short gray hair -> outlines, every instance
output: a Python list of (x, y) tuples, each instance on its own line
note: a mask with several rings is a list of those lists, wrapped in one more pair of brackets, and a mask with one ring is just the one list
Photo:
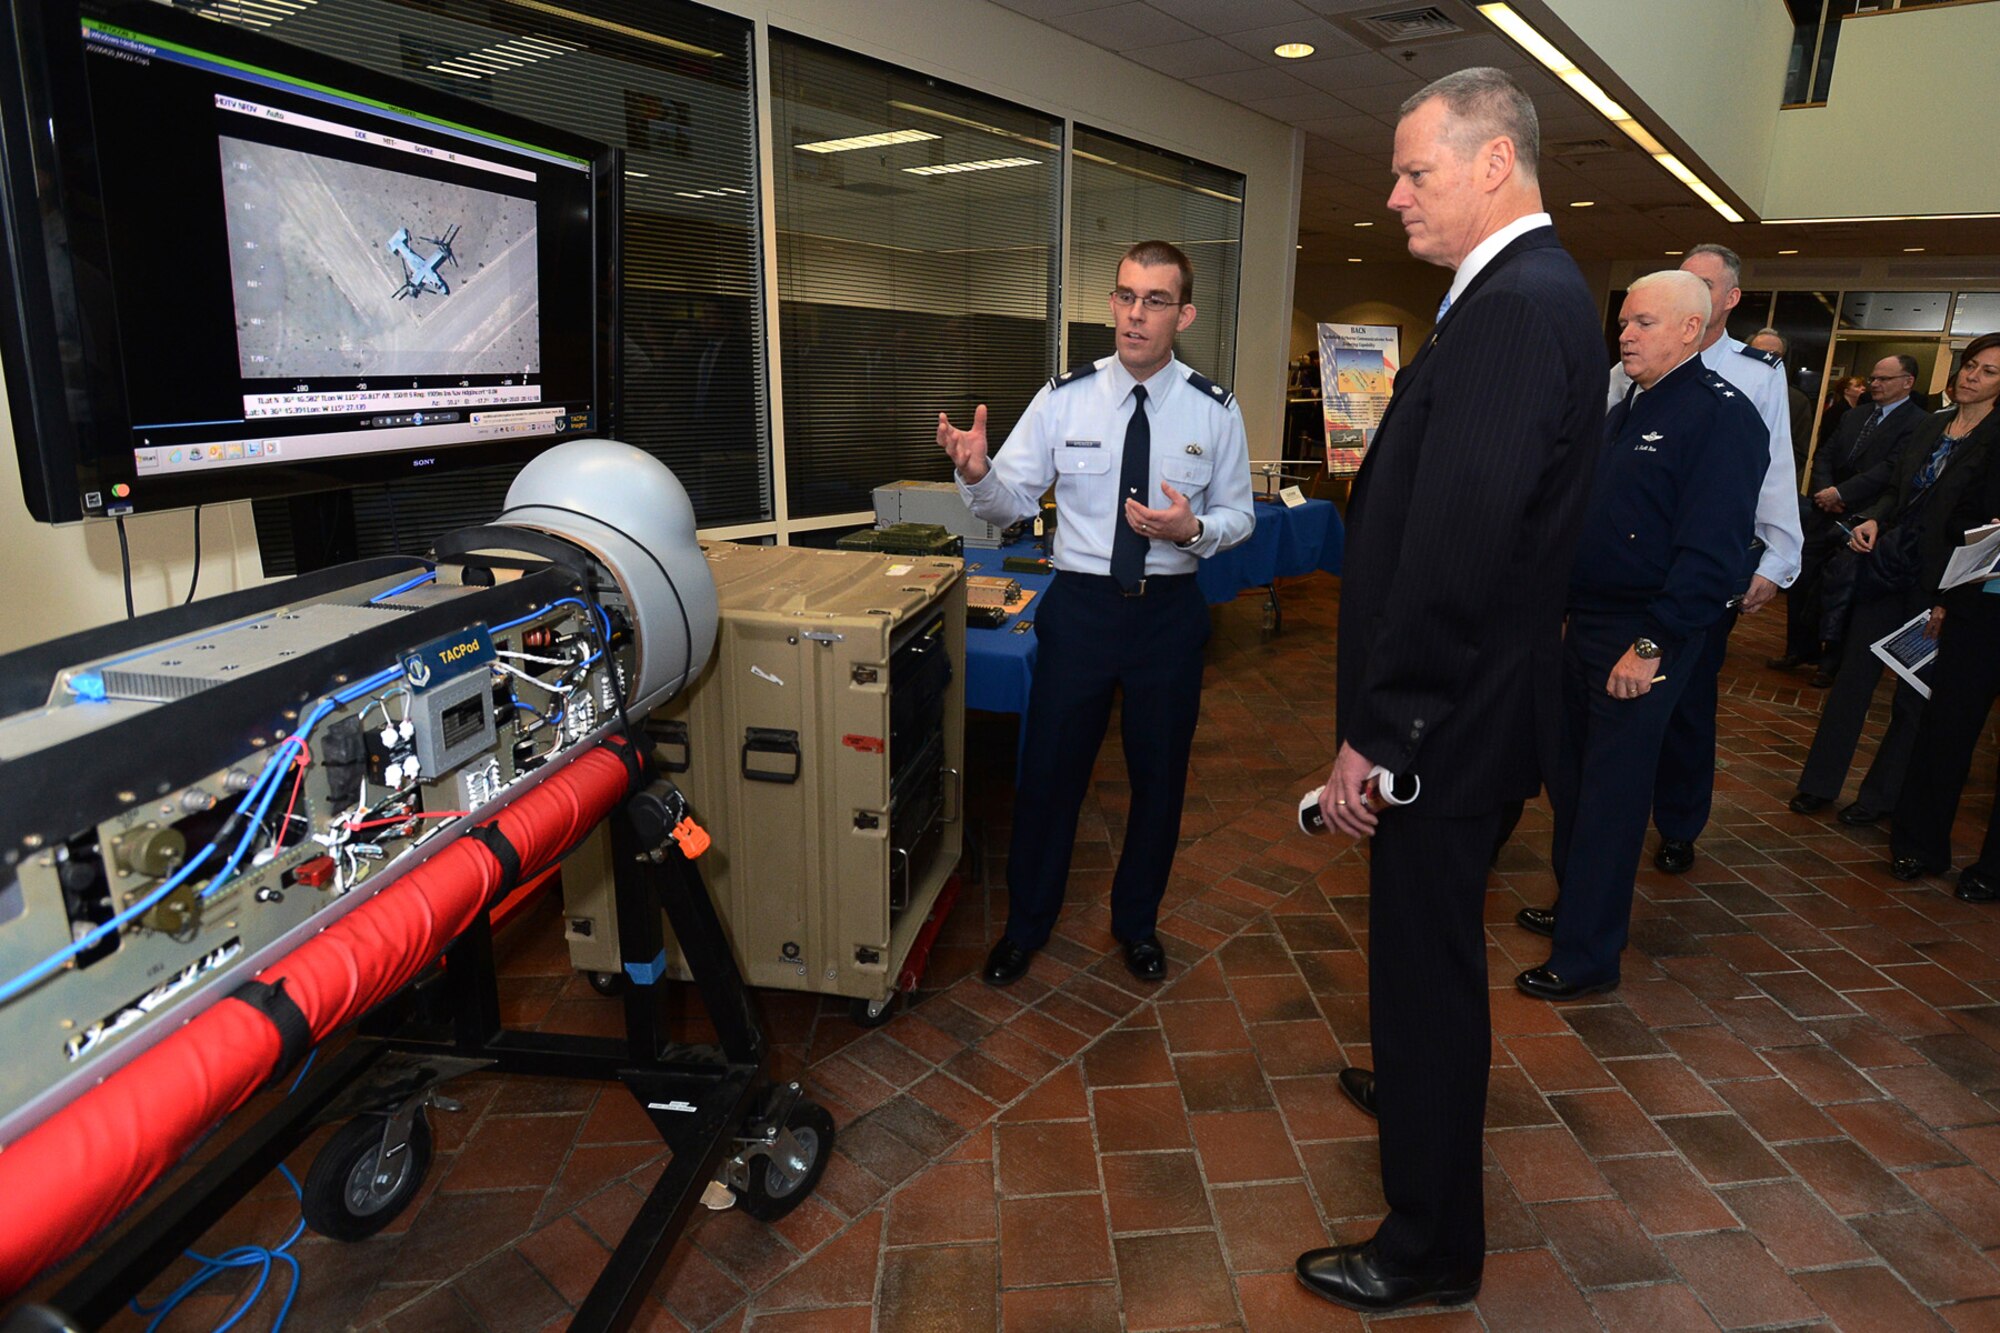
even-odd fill
[(1676, 319), (1697, 315), (1705, 331), (1712, 312), (1711, 298), (1707, 286), (1699, 278), (1680, 269), (1651, 272), (1632, 282), (1627, 290), (1628, 296), (1654, 286), (1662, 287), (1670, 314)]
[(1539, 119), (1532, 101), (1505, 71), (1490, 67), (1472, 67), (1438, 78), (1405, 101), (1399, 111), (1399, 122), (1432, 100), (1442, 100), (1457, 125), (1448, 138), (1463, 157), (1495, 137), (1506, 137), (1514, 145), (1516, 160), (1529, 180), (1537, 178), (1540, 147)]
[(1702, 243), (1688, 248), (1687, 258), (1705, 254), (1717, 258), (1727, 271), (1729, 281), (1728, 286), (1735, 287), (1740, 286), (1742, 263), (1740, 256), (1730, 248), (1718, 243)]
[(1754, 343), (1756, 339), (1768, 337), (1776, 340), (1779, 345), (1779, 353), (1781, 357), (1788, 356), (1789, 350), (1789, 340), (1780, 332), (1774, 328), (1767, 326), (1756, 331), (1749, 341)]

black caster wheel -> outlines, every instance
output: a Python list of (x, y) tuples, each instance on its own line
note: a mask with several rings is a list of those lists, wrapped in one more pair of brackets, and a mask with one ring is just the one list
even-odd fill
[(340, 1241), (360, 1241), (380, 1231), (399, 1215), (419, 1191), (432, 1160), (434, 1141), (425, 1114), (420, 1110), (412, 1119), (407, 1146), (384, 1164), (380, 1160), (385, 1119), (373, 1114), (353, 1119), (336, 1132), (312, 1162), (303, 1185), (301, 1207), (305, 1222), (317, 1233)]
[(610, 998), (614, 998), (623, 994), (627, 988), (628, 978), (623, 972), (609, 972), (591, 971), (586, 974), (591, 988), (600, 995)]
[(801, 1102), (794, 1106), (785, 1123), (798, 1152), (795, 1158), (785, 1161), (783, 1140), (776, 1151), (750, 1159), (746, 1187), (738, 1191), (738, 1204), (746, 1214), (761, 1221), (774, 1221), (788, 1215), (810, 1195), (824, 1173), (834, 1144), (835, 1125), (831, 1114), (815, 1103)]
[(894, 1015), (895, 993), (885, 998), (873, 1001), (857, 998), (851, 1001), (850, 1018), (858, 1026), (864, 1028), (875, 1028), (886, 1024)]

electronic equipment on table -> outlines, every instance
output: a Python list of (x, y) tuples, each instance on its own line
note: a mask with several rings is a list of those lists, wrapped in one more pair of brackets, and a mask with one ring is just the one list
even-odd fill
[(941, 526), (949, 532), (962, 538), (965, 546), (977, 548), (996, 548), (1015, 538), (1024, 524), (1004, 528), (972, 515), (954, 483), (905, 480), (874, 488), (873, 497), (877, 525), (882, 528), (911, 523)]

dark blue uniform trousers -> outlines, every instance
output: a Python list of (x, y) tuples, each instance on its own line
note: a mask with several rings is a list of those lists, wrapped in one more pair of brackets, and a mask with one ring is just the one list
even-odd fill
[(1693, 842), (1699, 837), (1711, 815), (1714, 785), (1719, 673), (1726, 658), (1728, 640), (1739, 615), (1733, 608), (1706, 632), (1687, 672), (1687, 679), (1663, 736), (1653, 799), (1653, 820), (1663, 839)]
[(1121, 726), (1131, 792), (1127, 828), (1112, 888), (1112, 932), (1123, 941), (1153, 935), (1179, 835), (1190, 752), (1199, 712), (1204, 646), (1210, 631), (1207, 607), (1193, 574), (1149, 578), (1144, 596), (1126, 597), (1110, 577), (1059, 572), (1034, 609), (1038, 647), (1015, 803), (1008, 867), (1010, 906), (1006, 937), (1024, 948), (1039, 948), (1048, 938), (1060, 914), (1082, 802), (1107, 728), (1114, 694), (1122, 689)]
[(1566, 982), (1589, 984), (1618, 979), (1620, 954), (1628, 937), (1632, 896), (1665, 731), (1706, 644), (1699, 636), (1657, 661), (1655, 673), (1667, 676), (1638, 699), (1618, 700), (1605, 691), (1611, 669), (1645, 628), (1638, 616), (1572, 613), (1565, 636), (1562, 751), (1550, 788), (1555, 820), (1552, 856), (1560, 890), (1553, 949), (1547, 966)]

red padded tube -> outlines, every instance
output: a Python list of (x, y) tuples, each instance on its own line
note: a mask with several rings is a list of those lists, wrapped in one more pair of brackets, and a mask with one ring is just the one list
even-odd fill
[[(209, 1128), (243, 1104), (271, 1075), (281, 1052), (277, 1030), (250, 1006), (223, 1000), (0, 1152), (0, 1297), (16, 1293), (39, 1272), (67, 1257), (132, 1204), (157, 1179), (174, 1166)], [(463, 838), (378, 892), (374, 897), (256, 977), (269, 984), (284, 979), (287, 993), (307, 1016), (316, 1042), (393, 993), (422, 970), (488, 906), (499, 884), (501, 868), (483, 844)], [(493, 820), (518, 852), (525, 879), (551, 862), (612, 810), (628, 792), (628, 769), (617, 756), (601, 746), (581, 756), (504, 809)]]

